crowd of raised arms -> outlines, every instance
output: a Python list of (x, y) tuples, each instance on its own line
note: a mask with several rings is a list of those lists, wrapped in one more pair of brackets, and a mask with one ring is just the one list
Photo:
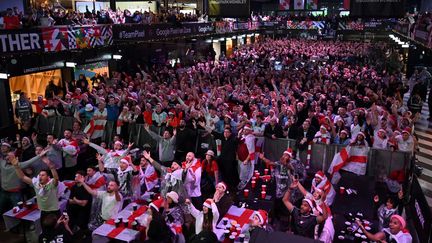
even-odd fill
[[(242, 46), (217, 60), (210, 56), (189, 66), (154, 65), (150, 67), (127, 60), (117, 73), (97, 75), (89, 79), (82, 74), (78, 80), (66, 82), (63, 90), (52, 82), (47, 86), (45, 94), (31, 103), (23, 92), (15, 106), (15, 116), (22, 126), (15, 138), (5, 138), (1, 148), (1, 212), (8, 210), (19, 201), (32, 195), (20, 181), (33, 185), (42, 214), (43, 235), (51, 230), (49, 216), (58, 212), (57, 200), (46, 200), (63, 180), (75, 180), (67, 208), (71, 220), (62, 223), (70, 234), (95, 229), (116, 214), (125, 205), (151, 191), (159, 193), (163, 204), (158, 200), (149, 208), (153, 219), (146, 222), (148, 242), (175, 242), (192, 241), (194, 234), (210, 234), (235, 200), (235, 192), (244, 189), (253, 175), (253, 169), (265, 164), (273, 167), (277, 185), (275, 196), (274, 216), (268, 219), (265, 211), (256, 211), (246, 233), (253, 237), (255, 231), (288, 230), (296, 234), (331, 242), (334, 236), (329, 229), (333, 227), (330, 209), (334, 199), (334, 190), (323, 172), (314, 173), (311, 190), (305, 189), (303, 184), (307, 176), (304, 161), (297, 160), (297, 152), (306, 150), (311, 143), (346, 145), (412, 152), (416, 150), (417, 144), (412, 129), (426, 97), (430, 76), (427, 70), (418, 70), (409, 80), (405, 79), (399, 67), (390, 63), (392, 59), (398, 60), (399, 54), (382, 43), (347, 42), (265, 38), (254, 44)], [(379, 210), (393, 210), (391, 214), (385, 214), (377, 234), (369, 233), (360, 226), (370, 240), (383, 240), (390, 235), (411, 242), (409, 234), (404, 233), (405, 220), (398, 215), (397, 204), (402, 192)], [(40, 134), (34, 130), (32, 121), (39, 116), (44, 117), (67, 116), (76, 118), (73, 126), (65, 130), (61, 139), (52, 134)], [(286, 149), (279, 161), (271, 161), (258, 150), (265, 138), (272, 139), (288, 138), (295, 141), (295, 146)], [(156, 142), (156, 146), (137, 146), (129, 140), (129, 131), (134, 124), (141, 124)], [(194, 154), (198, 129), (222, 141), (217, 150)], [(287, 211), (292, 215), (294, 223), (286, 228), (277, 223), (279, 214)], [(101, 139), (109, 123), (114, 125), (115, 136), (112, 143), (107, 143)], [(403, 104), (402, 96), (410, 91), (408, 107)], [(81, 122), (86, 120), (92, 122), (85, 130)], [(183, 225), (183, 231), (173, 230), (173, 225)], [(318, 232), (313, 229), (317, 224), (322, 226)]]

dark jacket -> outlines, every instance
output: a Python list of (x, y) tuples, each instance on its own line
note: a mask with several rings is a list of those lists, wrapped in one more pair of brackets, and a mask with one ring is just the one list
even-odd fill
[(216, 132), (212, 132), (216, 139), (221, 139), (221, 151), (220, 155), (217, 160), (222, 179), (226, 183), (227, 183), (230, 188), (237, 185), (239, 180), (238, 178), (237, 165), (236, 155), (238, 140), (235, 136), (231, 135), (227, 140), (222, 134)]
[(270, 138), (274, 135), (278, 138), (283, 138), (283, 131), (282, 127), (278, 124), (276, 123), (274, 127), (273, 127), (269, 124), (265, 125), (264, 136)]

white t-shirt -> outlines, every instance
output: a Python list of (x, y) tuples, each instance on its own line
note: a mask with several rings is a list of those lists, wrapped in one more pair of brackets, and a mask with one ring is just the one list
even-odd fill
[(100, 212), (102, 219), (107, 220), (116, 217), (116, 216), (120, 209), (121, 208), (122, 200), (118, 202), (116, 198), (115, 194), (111, 194), (105, 191), (98, 191), (96, 196), (102, 200), (101, 212)]

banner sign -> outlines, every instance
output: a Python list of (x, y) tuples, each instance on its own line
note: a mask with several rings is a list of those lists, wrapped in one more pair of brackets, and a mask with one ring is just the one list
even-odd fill
[(363, 18), (366, 17), (403, 17), (405, 13), (405, 0), (351, 0), (350, 7), (350, 16), (359, 17)]
[(184, 36), (188, 36), (204, 34), (211, 34), (215, 33), (215, 28), (212, 23), (184, 23), (179, 26), (177, 26), (170, 24), (144, 25), (137, 24), (125, 25), (114, 25), (113, 30), (113, 34), (115, 41), (126, 41), (133, 40), (138, 41), (168, 38), (172, 38)]
[(26, 52), (27, 51), (42, 51), (44, 47), (43, 43), (40, 29), (30, 29), (26, 30), (0, 30), (0, 53)]
[(236, 30), (242, 31), (243, 30), (254, 30), (258, 29), (259, 25), (259, 23), (257, 22), (234, 22), (233, 29)]
[(420, 242), (429, 242), (431, 235), (432, 215), (428, 203), (426, 199), (416, 176), (413, 177), (412, 183), (409, 204), (408, 202), (407, 208), (407, 212), (412, 220), (417, 234)]
[(8, 30), (0, 31), (0, 53), (15, 53), (27, 51), (37, 51), (54, 52), (66, 50), (82, 49), (87, 48), (92, 48), (100, 46), (108, 46), (113, 44), (112, 25), (97, 25), (95, 26), (65, 26), (41, 28), (17, 30)]
[(420, 42), (430, 48), (432, 48), (432, 31), (428, 31), (417, 29), (416, 29), (414, 34), (414, 38), (415, 40)]
[(131, 40), (139, 40), (146, 39), (147, 37), (147, 30), (145, 25), (133, 24), (126, 25), (128, 24), (124, 25), (114, 25), (113, 28), (113, 37), (116, 41)]
[(250, 0), (210, 0), (208, 1), (209, 11), (209, 17), (223, 17), (227, 18), (231, 17), (234, 18), (249, 17), (250, 15)]
[(325, 26), (325, 22), (323, 21), (287, 21), (287, 29), (307, 30), (312, 30), (323, 29)]

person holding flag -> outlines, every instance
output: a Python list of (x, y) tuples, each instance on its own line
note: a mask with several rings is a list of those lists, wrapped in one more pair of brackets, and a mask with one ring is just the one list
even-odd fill
[(332, 162), (327, 172), (332, 176), (331, 184), (336, 184), (340, 181), (341, 176), (339, 172), (342, 169), (353, 173), (359, 175), (365, 175), (367, 166), (367, 158), (369, 150), (369, 146), (365, 140), (365, 136), (363, 132), (359, 132), (355, 141), (348, 146), (344, 148), (338, 153), (334, 157)]
[(85, 132), (89, 138), (93, 139), (97, 139), (102, 137), (104, 132), (105, 127), (107, 120), (107, 110), (105, 106), (105, 101), (102, 99), (99, 100), (98, 108), (94, 112), (92, 118), (89, 123), (84, 130), (84, 134)]

